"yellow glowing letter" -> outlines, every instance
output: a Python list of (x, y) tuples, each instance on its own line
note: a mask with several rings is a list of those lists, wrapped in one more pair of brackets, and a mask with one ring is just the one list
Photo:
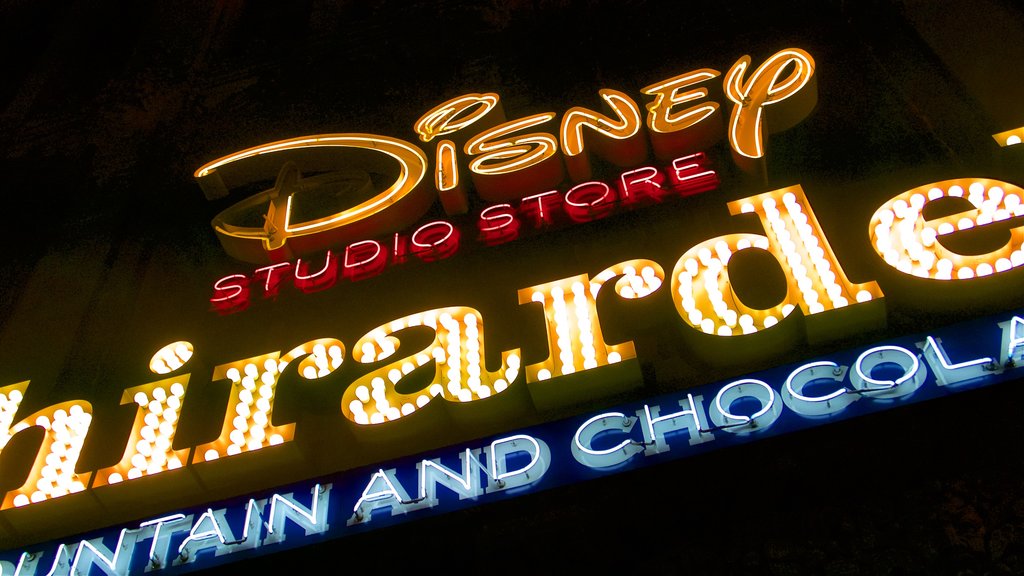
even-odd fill
[(468, 212), (468, 196), (460, 178), (457, 160), (457, 151), (455, 143), (449, 140), (441, 140), (437, 143), (435, 183), (443, 206), (447, 214), (462, 214)]
[(666, 159), (701, 150), (712, 144), (721, 137), (722, 126), (718, 103), (709, 101), (680, 110), (673, 109), (678, 105), (690, 103), (708, 96), (708, 90), (704, 88), (684, 89), (718, 77), (721, 73), (712, 69), (700, 69), (645, 87), (642, 91), (646, 94), (655, 96), (655, 100), (647, 104), (648, 114), (647, 123), (655, 153), (659, 158)]
[(324, 338), (311, 341), (297, 347), (279, 358), (279, 351), (218, 366), (214, 369), (213, 380), (230, 379), (231, 390), (221, 435), (214, 441), (197, 447), (192, 462), (212, 461), (220, 457), (255, 451), (269, 446), (282, 444), (293, 440), (295, 424), (288, 424), (276, 426), (271, 425), (276, 388), (282, 371), (295, 359), (306, 356), (299, 364), (297, 371), (303, 378), (312, 379), (323, 377), (337, 370), (343, 362), (344, 352), (343, 343), (334, 339)]
[(665, 277), (662, 267), (654, 261), (643, 259), (636, 259), (619, 263), (608, 268), (595, 276), (590, 283), (590, 289), (593, 297), (596, 298), (599, 291), (606, 282), (620, 275), (620, 278), (614, 285), (615, 292), (621, 297), (627, 299), (637, 299), (644, 298), (660, 288)]
[[(423, 142), (429, 142), (439, 136), (452, 134), (474, 123), (479, 123), (477, 127), (488, 128), (505, 119), (499, 103), (499, 95), (492, 93), (485, 94), (468, 94), (451, 99), (436, 106), (424, 114), (414, 125), (414, 129)], [(465, 138), (454, 138), (450, 140), (441, 140), (436, 144), (435, 183), (445, 210), (449, 214), (460, 214), (468, 211), (468, 198), (460, 180), (456, 151), (457, 145), (455, 139), (464, 144)]]
[[(423, 407), (438, 395), (450, 402), (470, 402), (486, 398), (504, 391), (517, 379), (520, 366), (520, 354), (518, 349), (503, 352), (501, 368), (494, 372), (487, 371), (484, 365), (483, 322), (478, 311), (465, 307), (448, 307), (415, 314), (390, 322), (370, 332), (358, 341), (353, 351), (354, 358), (361, 363), (372, 363), (390, 358), (399, 349), (399, 340), (391, 334), (410, 327), (423, 326), (434, 330), (434, 339), (428, 346), (414, 355), (392, 362), (357, 379), (345, 391), (342, 401), (342, 411), (349, 420), (361, 425), (378, 424), (402, 418)], [(421, 390), (400, 390), (403, 377), (433, 360), (435, 364), (434, 378)]]
[(186, 393), (189, 374), (126, 389), (122, 396), (121, 404), (138, 404), (136, 418), (121, 460), (113, 466), (98, 470), (94, 488), (180, 468), (187, 462), (190, 448), (173, 450), (172, 446), (183, 399)]
[[(728, 203), (730, 214), (757, 213), (767, 234), (732, 234), (705, 241), (688, 250), (677, 262), (672, 275), (672, 293), (676, 310), (687, 324), (706, 333), (727, 336), (750, 334), (773, 326), (799, 306), (802, 312), (809, 316), (882, 297), (882, 293), (874, 282), (859, 284), (850, 283), (830, 247), (801, 188), (793, 186)], [(787, 274), (787, 292), (782, 301), (767, 310), (747, 307), (733, 291), (727, 267), (733, 253), (747, 249), (769, 250)]]
[(436, 137), (451, 134), (478, 121), (486, 122), (485, 118), (489, 115), (501, 117), (503, 114), (499, 105), (499, 96), (493, 92), (483, 94), (468, 94), (451, 99), (436, 106), (424, 114), (414, 125), (414, 129), (423, 142), (429, 142)]
[[(874, 249), (889, 265), (904, 273), (924, 278), (943, 280), (960, 280), (1000, 273), (1024, 265), (1024, 227), (1018, 226), (1011, 229), (1009, 239), (1003, 246), (983, 254), (969, 255), (956, 253), (942, 245), (941, 237), (951, 235), (963, 230), (990, 225), (997, 222), (1024, 215), (1024, 189), (1005, 182), (983, 178), (960, 178), (920, 186), (894, 197), (880, 207), (873, 216), (870, 225), (870, 233)], [(974, 209), (926, 221), (921, 212), (928, 203), (944, 198), (963, 198), (973, 205)]]
[(21, 487), (8, 491), (4, 497), (0, 509), (19, 507), (85, 490), (93, 473), (76, 474), (75, 469), (92, 417), (91, 404), (83, 401), (68, 401), (45, 408), (12, 425), (14, 417), (29, 385), (28, 381), (0, 388), (0, 453), (15, 435), (33, 426), (41, 427), (45, 433), (28, 476)]
[(573, 107), (564, 114), (561, 124), (561, 135), (562, 147), (570, 177), (577, 182), (591, 178), (591, 169), (588, 155), (585, 150), (583, 128), (588, 128), (607, 138), (594, 140), (590, 143), (602, 157), (621, 167), (641, 164), (647, 156), (646, 142), (639, 130), (641, 125), (640, 112), (638, 105), (626, 95), (618, 91), (603, 88), (599, 93), (606, 106), (618, 118), (614, 119), (582, 107)]
[(562, 161), (556, 155), (558, 151), (558, 141), (554, 135), (547, 133), (534, 133), (509, 136), (516, 132), (534, 127), (549, 121), (555, 117), (555, 113), (541, 113), (504, 123), (480, 133), (465, 144), (465, 153), (476, 156), (469, 165), (477, 191), (481, 198), (493, 202), (504, 202), (522, 197), (525, 191), (541, 190), (555, 186), (563, 179)]
[(770, 133), (783, 131), (795, 125), (808, 115), (817, 101), (816, 81), (814, 75), (814, 61), (808, 53), (799, 49), (784, 49), (772, 56), (753, 72), (747, 80), (742, 79), (751, 65), (751, 58), (745, 55), (737, 61), (727, 73), (724, 83), (725, 94), (734, 104), (729, 123), (729, 138), (736, 160), (742, 167), (749, 169), (758, 165), (757, 161), (764, 156), (763, 134), (766, 128)]
[(522, 289), (518, 291), (520, 304), (535, 302), (542, 304), (546, 322), (549, 356), (544, 361), (526, 366), (527, 383), (532, 383), (616, 363), (636, 357), (632, 341), (614, 345), (605, 344), (597, 314), (595, 296), (604, 279), (592, 283), (585, 274)]
[[(411, 224), (426, 211), (434, 198), (432, 190), (419, 186), (426, 173), (427, 158), (419, 148), (400, 139), (364, 134), (325, 134), (274, 142), (247, 149), (206, 164), (194, 174), (210, 196), (226, 193), (227, 182), (238, 185), (257, 182), (277, 173), (277, 181), (273, 188), (243, 200), (219, 214), (213, 221), (213, 226), (228, 254), (243, 260), (259, 263), (290, 258), (324, 249), (329, 246), (400, 230)], [(336, 211), (325, 214), (321, 205), (324, 198), (332, 198), (337, 191), (367, 199), (352, 207), (339, 206)], [(394, 177), (394, 183), (378, 193), (368, 175), (372, 171)], [(263, 216), (263, 226), (241, 224), (255, 212)], [(327, 173), (304, 179), (299, 177), (299, 164), (305, 170)]]

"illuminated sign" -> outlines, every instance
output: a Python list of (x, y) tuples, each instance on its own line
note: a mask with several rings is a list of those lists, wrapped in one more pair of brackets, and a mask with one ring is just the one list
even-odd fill
[[(814, 344), (885, 326), (884, 292), (873, 278), (849, 278), (801, 185), (795, 184), (718, 204), (732, 231), (712, 230), (660, 261), (640, 254), (488, 288), (537, 313), (527, 330), (540, 335), (542, 354), (532, 358), (522, 353), (530, 337), (494, 336), (494, 314), (471, 302), (453, 301), (400, 313), (381, 307), (370, 328), (348, 341), (322, 333), (218, 358), (182, 339), (159, 348), (150, 361), (151, 380), (125, 387), (119, 403), (135, 414), (119, 457), (89, 470), (79, 459), (98, 413), (88, 399), (63, 400), (41, 408), (28, 381), (0, 385), (0, 452), (22, 475), (0, 495), (0, 528), (18, 534), (18, 521), (71, 502), (121, 506), (168, 479), (233, 497), (252, 491), (258, 471), (291, 466), (308, 431), (280, 406), (282, 382), (339, 386), (331, 415), (339, 425), (339, 446), (373, 437), (383, 445), (399, 444), (402, 426), (436, 416), (456, 428), (483, 415), (503, 428), (516, 420), (512, 404), (537, 412), (627, 391), (644, 384), (633, 335), (612, 336), (600, 319), (612, 305), (643, 300), (676, 325), (697, 356), (715, 357), (719, 342), (732, 354), (757, 337), (783, 347), (795, 338)], [(694, 196), (719, 187), (718, 173), (702, 149), (724, 135), (738, 167), (755, 171), (765, 155), (765, 134), (799, 123), (816, 103), (814, 62), (805, 51), (787, 48), (756, 67), (744, 56), (724, 74), (712, 69), (694, 70), (645, 87), (646, 111), (623, 91), (600, 90), (604, 113), (576, 106), (563, 113), (558, 130), (542, 131), (558, 115), (547, 111), (507, 122), (496, 93), (467, 94), (437, 105), (414, 123), (420, 141), (437, 145), (433, 155), (402, 139), (365, 134), (326, 134), (273, 142), (228, 155), (200, 168), (195, 175), (208, 196), (225, 196), (229, 187), (275, 178), (274, 187), (229, 206), (214, 219), (214, 229), (228, 254), (261, 267), (215, 280), (210, 301), (217, 312), (238, 312), (255, 299), (272, 298), (288, 285), (307, 293), (374, 276), (389, 266), (446, 260), (468, 245), (486, 249), (558, 226), (577, 226), (629, 211), (711, 200)], [(391, 516), (435, 508), (448, 498), (467, 504), (543, 486), (569, 464), (590, 474), (656, 462), (683, 437), (689, 453), (1008, 379), (1024, 353), (1024, 318), (1014, 315), (999, 319), (999, 345), (950, 347), (958, 332), (927, 334), (912, 342), (903, 339), (664, 398), (467, 444), (456, 453), (332, 476), (233, 504), (172, 514), (123, 529), (114, 539), (103, 536), (60, 544), (51, 552), (2, 560), (0, 573), (71, 572), (90, 566), (109, 574), (168, 569), (277, 544), (341, 535)], [(1002, 245), (976, 253), (943, 242), (1024, 215), (1023, 189), (995, 178), (966, 177), (929, 183), (897, 194), (878, 206), (863, 237), (889, 267), (908, 278), (957, 283), (1008, 273), (1024, 263), (1024, 231), (1017, 225)], [(754, 302), (732, 282), (755, 253), (784, 278), (784, 290), (771, 302)], [(201, 408), (216, 411), (217, 434), (190, 444), (179, 432)], [(706, 86), (720, 77), (731, 109), (727, 122)], [(225, 387), (225, 399), (211, 408), (198, 390), (209, 382)], [(595, 179), (590, 153), (617, 168), (615, 178)], [(436, 199), (450, 219), (421, 220)], [(933, 216), (938, 205), (956, 206), (956, 213)], [(659, 162), (647, 166), (648, 142)]]
[[(596, 298), (610, 280), (619, 299), (647, 298), (667, 284), (663, 264), (640, 259), (620, 263), (593, 275), (580, 274), (518, 289), (519, 304), (542, 306), (549, 355), (540, 362), (523, 365), (519, 349), (501, 351), (500, 364), (490, 370), (485, 364), (485, 320), (479, 311), (465, 306), (451, 306), (391, 319), (361, 337), (350, 350), (354, 362), (378, 365), (346, 385), (340, 408), (344, 417), (359, 426), (379, 426), (408, 417), (431, 402), (463, 403), (492, 401), (522, 380), (537, 408), (552, 405), (552, 379), (592, 370), (594, 382), (603, 379), (598, 369), (636, 359), (633, 342), (607, 343), (603, 337)], [(188, 364), (194, 353), (188, 342), (174, 343), (157, 352), (149, 366), (166, 378), (127, 389), (121, 402), (138, 404), (138, 416), (120, 464), (95, 473), (76, 470), (79, 452), (91, 425), (92, 406), (86, 401), (61, 402), (14, 421), (30, 382), (0, 387), (0, 417), (4, 425), (0, 446), (34, 425), (46, 431), (24, 485), (6, 493), (1, 509), (26, 506), (90, 489), (103, 490), (111, 485), (291, 442), (296, 433), (294, 424), (271, 424), (277, 383), (288, 367), (297, 362), (292, 372), (302, 379), (317, 380), (340, 368), (350, 348), (334, 338), (320, 338), (297, 345), (285, 354), (275, 350), (214, 367), (212, 379), (232, 382), (219, 439), (198, 447), (172, 449), (180, 409), (188, 407)], [(732, 214), (756, 213), (766, 234), (732, 234), (702, 241), (679, 256), (667, 281), (679, 320), (700, 332), (730, 338), (772, 329), (799, 308), (805, 319), (806, 337), (812, 341), (832, 339), (865, 325), (827, 323), (830, 313), (875, 302), (883, 294), (874, 282), (851, 283), (835, 256), (800, 186), (793, 186), (737, 200), (727, 206)], [(878, 209), (871, 227), (877, 248), (888, 247), (895, 226), (905, 253), (932, 264), (938, 279), (961, 281), (980, 276), (1004, 273), (1024, 262), (1020, 228), (1014, 228), (1009, 243), (992, 253), (968, 256), (927, 251), (943, 250), (934, 236), (953, 232), (953, 221), (961, 230), (1021, 213), (1020, 188), (991, 179), (963, 179), (931, 184), (898, 195)], [(732, 290), (728, 264), (733, 254), (746, 250), (767, 251), (787, 277), (787, 292), (768, 309), (751, 308)], [(919, 215), (927, 194), (933, 199), (966, 192), (975, 210), (927, 222)], [(402, 334), (412, 328), (429, 329), (434, 338), (424, 347), (407, 351)], [(569, 394), (592, 396), (637, 385), (630, 377)], [(408, 374), (432, 363), (431, 381), (412, 390), (404, 383)], [(896, 270), (924, 276), (927, 268), (908, 269), (893, 248), (881, 254)]]
[[(906, 274), (941, 280), (966, 279), (999, 273), (1024, 264), (1024, 229), (1015, 226), (1011, 231), (1009, 240), (999, 248), (982, 254), (960, 254), (946, 247), (940, 239), (960, 232), (1024, 216), (1024, 190), (1015, 185), (981, 178), (942, 181), (915, 188), (892, 199), (876, 211), (871, 221), (872, 243), (877, 253), (891, 266)], [(970, 209), (939, 218), (926, 219), (922, 212), (929, 203), (958, 199)]]
[(367, 529), (582, 481), (906, 405), (1011, 380), (1024, 357), (1024, 312), (1017, 312), (891, 340), (680, 392), (541, 425), (431, 453), (312, 480), (238, 500), (214, 503), (87, 535), (0, 556), (0, 574), (33, 575), (178, 573), (357, 533)]
[[(565, 166), (573, 183), (584, 183), (591, 177), (590, 152), (622, 168), (641, 165), (649, 155), (640, 106), (625, 93), (605, 88), (598, 93), (610, 115), (575, 106), (563, 114), (558, 134), (529, 131), (551, 122), (557, 114), (545, 112), (506, 122), (498, 94), (469, 94), (453, 98), (431, 109), (416, 122), (414, 130), (425, 144), (439, 137), (434, 162), (434, 190), (427, 184), (428, 154), (415, 145), (395, 138), (365, 134), (330, 134), (307, 136), (260, 145), (208, 162), (194, 174), (209, 197), (226, 196), (229, 184), (247, 184), (277, 175), (274, 187), (231, 206), (213, 219), (213, 227), (229, 255), (249, 262), (272, 263), (399, 231), (419, 219), (438, 195), (447, 214), (464, 213), (468, 207), (467, 194), (461, 182), (459, 148), (453, 139), (463, 140), (474, 189), (483, 200), (498, 204), (544, 198), (565, 179)], [(647, 105), (646, 124), (656, 157), (666, 160), (703, 150), (726, 134), (736, 159), (744, 169), (756, 169), (765, 154), (764, 133), (787, 130), (808, 115), (817, 101), (813, 59), (805, 51), (793, 48), (780, 51), (752, 71), (750, 56), (741, 57), (725, 76), (725, 91), (732, 105), (728, 130), (721, 130), (719, 103), (708, 100), (707, 83), (721, 75), (717, 70), (703, 69), (677, 76), (642, 89), (655, 99)], [(338, 194), (358, 202), (352, 207), (321, 206), (325, 197), (336, 203)], [(368, 172), (384, 174), (389, 182), (383, 190), (376, 189)], [(301, 179), (296, 163), (302, 163), (305, 171), (334, 172)], [(485, 130), (464, 138), (462, 131), (475, 125)]]
[(674, 196), (685, 197), (709, 191), (718, 186), (718, 177), (704, 153), (696, 153), (673, 159), (664, 169), (648, 166), (624, 171), (614, 184), (597, 181), (587, 181), (574, 185), (563, 193), (555, 190), (524, 196), (517, 201), (489, 205), (478, 212), (473, 229), (461, 229), (447, 220), (434, 220), (421, 225), (408, 234), (396, 233), (385, 239), (364, 239), (353, 242), (335, 252), (329, 249), (315, 264), (301, 258), (260, 267), (248, 274), (232, 274), (219, 279), (213, 283), (212, 309), (220, 313), (230, 313), (245, 310), (254, 298), (266, 299), (277, 297), (281, 289), (289, 284), (303, 293), (325, 290), (336, 285), (339, 279), (355, 281), (375, 276), (389, 266), (401, 265), (411, 260), (431, 262), (451, 257), (466, 244), (474, 243), (480, 246), (493, 246), (553, 228), (596, 221), (619, 212), (662, 202)]

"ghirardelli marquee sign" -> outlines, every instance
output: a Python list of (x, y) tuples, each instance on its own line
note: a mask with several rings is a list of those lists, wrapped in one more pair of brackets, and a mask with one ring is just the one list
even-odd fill
[[(715, 202), (743, 225), (714, 233), (662, 260), (641, 254), (594, 269), (566, 268), (564, 274), (518, 284), (495, 282), (479, 290), (512, 295), (519, 306), (535, 308), (541, 354), (527, 354), (518, 346), (484, 347), (494, 334), (490, 317), (467, 301), (394, 315), (387, 302), (352, 303), (380, 314), (376, 326), (351, 342), (327, 333), (248, 352), (245, 358), (210, 358), (212, 369), (196, 359), (204, 353), (188, 340), (169, 341), (147, 361), (154, 379), (124, 387), (121, 403), (136, 412), (119, 461), (92, 470), (79, 466), (79, 454), (96, 429), (90, 399), (65, 399), (29, 414), (19, 406), (34, 392), (30, 380), (0, 386), (0, 448), (13, 447), (3, 462), (25, 471), (0, 504), (9, 532), (52, 525), (61, 504), (123, 508), (157, 490), (185, 486), (192, 505), (211, 484), (218, 498), (235, 497), (267, 487), (245, 476), (285, 465), (302, 469), (303, 446), (347, 447), (370, 438), (369, 461), (403, 455), (401, 442), (442, 422), (469, 430), (510, 430), (524, 412), (541, 412), (632, 390), (644, 383), (633, 339), (607, 336), (601, 317), (616, 306), (650, 302), (648, 314), (669, 319), (712, 363), (754, 347), (776, 350), (794, 342), (825, 342), (885, 326), (885, 286), (869, 277), (849, 278), (814, 210), (813, 194), (798, 183), (717, 203), (720, 169), (704, 151), (726, 140), (734, 168), (755, 174), (762, 170), (771, 134), (791, 128), (809, 115), (817, 102), (815, 61), (806, 51), (789, 47), (757, 63), (743, 56), (722, 73), (712, 67), (688, 71), (642, 88), (638, 96), (614, 89), (600, 90), (602, 112), (580, 106), (508, 120), (497, 93), (464, 94), (431, 108), (412, 127), (420, 143), (389, 136), (347, 133), (311, 135), (255, 146), (210, 162), (194, 174), (208, 198), (223, 198), (235, 187), (273, 179), (273, 187), (232, 204), (213, 219), (213, 230), (229, 255), (249, 264), (211, 281), (210, 308), (221, 315), (243, 314), (253, 300), (274, 299), (286, 288), (294, 297), (372, 278), (391, 266), (458, 261), (462, 250), (493, 250), (530, 237), (542, 242), (548, 230), (590, 226), (617, 215), (659, 209), (679, 210), (684, 227), (687, 202)], [(1012, 313), (991, 331), (999, 346), (962, 359), (931, 334), (918, 343), (870, 346), (844, 364), (829, 359), (801, 365), (776, 382), (752, 377), (734, 380), (705, 396), (688, 394), (671, 417), (646, 403), (635, 415), (607, 410), (574, 427), (571, 451), (578, 464), (597, 469), (620, 466), (641, 453), (657, 454), (668, 430), (686, 429), (694, 446), (718, 434), (748, 434), (771, 428), (785, 409), (806, 418), (841, 418), (853, 402), (910, 398), (927, 383), (942, 387), (1009, 377), (1024, 353), (1024, 320)], [(863, 236), (887, 269), (928, 282), (970, 283), (1015, 274), (1024, 261), (1023, 191), (1014, 183), (974, 173), (894, 191), (876, 208)], [(149, 570), (192, 565), (200, 553), (215, 556), (281, 542), (289, 521), (312, 534), (325, 533), (332, 483), (316, 483), (302, 503), (292, 493), (247, 501), (237, 535), (219, 510), (187, 517), (166, 505), (168, 515), (121, 531), (115, 547), (96, 539), (62, 544), (43, 562), (24, 554), (0, 567), (61, 573), (90, 566), (107, 574), (133, 571), (132, 549), (149, 548)], [(536, 435), (513, 433), (464, 451), (462, 473), (422, 459), (419, 495), (413, 497), (383, 465), (363, 484), (347, 524), (369, 523), (377, 509), (408, 512), (436, 505), (438, 482), (468, 499), (530, 485), (529, 473), (542, 476), (552, 461), (551, 449)], [(280, 387), (320, 383), (338, 387), (337, 437), (316, 439), (275, 409)], [(219, 412), (220, 435), (198, 444), (179, 441), (199, 382), (225, 383), (229, 389)], [(784, 277), (783, 290), (755, 298), (734, 288), (733, 276), (758, 265)], [(1007, 240), (982, 250), (965, 250), (950, 239), (1009, 224)], [(617, 167), (615, 179), (594, 178), (594, 162)], [(607, 432), (628, 438), (605, 446), (596, 439)], [(445, 218), (424, 218), (440, 202)], [(487, 482), (469, 472), (474, 461)]]

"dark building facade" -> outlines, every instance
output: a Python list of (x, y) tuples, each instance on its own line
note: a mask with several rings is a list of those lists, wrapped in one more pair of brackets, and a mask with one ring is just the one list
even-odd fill
[[(2, 9), (9, 74), (0, 94), (6, 210), (14, 224), (0, 282), (0, 380), (6, 403), (21, 383), (0, 454), (2, 573), (16, 569), (22, 551), (45, 552), (35, 573), (48, 573), (60, 542), (73, 546), (103, 529), (112, 548), (120, 530), (186, 510), (194, 520), (222, 505), (245, 511), (247, 501), (327, 483), (352, 482), (331, 523), (340, 537), (274, 542), (236, 554), (207, 549), (184, 569), (215, 572), (296, 568), (309, 559), (334, 570), (420, 570), (429, 565), (503, 573), (559, 571), (814, 574), (1015, 574), (1024, 570), (1020, 379), (1011, 365), (1024, 278), (1012, 253), (1020, 250), (1019, 213), (950, 236), (943, 247), (977, 259), (1011, 246), (1003, 262), (943, 280), (902, 268), (880, 248), (879, 210), (905, 191), (964, 185), (963, 197), (922, 210), (929, 220), (969, 210), (970, 181), (1011, 196), (1024, 178), (1024, 75), (1024, 9), (1010, 0), (755, 3), (551, 2), (470, 3), (238, 2), (161, 5), (11, 2)], [(874, 407), (851, 418), (830, 415), (740, 437), (727, 428), (743, 419), (702, 422), (720, 438), (742, 439), (698, 448), (681, 432), (665, 455), (567, 475), (558, 460), (569, 447), (553, 449), (547, 483), (528, 484), (516, 494), (490, 483), (476, 499), (402, 511), (384, 506), (356, 520), (348, 494), (367, 497), (389, 469), (473, 449), (485, 469), (499, 438), (653, 404), (700, 393), (707, 414), (724, 383), (781, 374), (771, 398), (783, 410), (782, 384), (795, 367), (942, 332), (949, 364), (987, 354), (1000, 381), (937, 382), (936, 355), (907, 344), (936, 393), (923, 401), (878, 401), (850, 378), (846, 394)], [(423, 151), (427, 199), (400, 222), (315, 241), (256, 263), (233, 254), (231, 226), (270, 230), (269, 196), (252, 211), (238, 204), (270, 188), (312, 196), (307, 218), (328, 217), (397, 181), (369, 159), (355, 176), (311, 153), (224, 163), (213, 183), (196, 170), (242, 150), (312, 135), (359, 135), (403, 141)], [(851, 300), (836, 308), (782, 307), (798, 290), (792, 263), (776, 250), (743, 250), (771, 227), (758, 218), (764, 193), (788, 190), (807, 216)], [(744, 158), (730, 113), (756, 97), (753, 81), (737, 103), (726, 80), (748, 55), (738, 90), (771, 57), (796, 49), (812, 58), (813, 96), (788, 124), (765, 107), (762, 160)], [(457, 386), (409, 402), (409, 410), (362, 423), (350, 404), (377, 373), (411, 398), (450, 379), (437, 356), (416, 360), (453, 316), (478, 330), (486, 395), (459, 404)], [(778, 319), (745, 332), (734, 316), (727, 332), (700, 330), (678, 283), (692, 247), (729, 235), (749, 236), (727, 268), (735, 298)], [(622, 264), (661, 267), (649, 296), (593, 289), (596, 361), (559, 373), (553, 298)], [(48, 431), (12, 425), (64, 402), (87, 402), (92, 415), (74, 469), (82, 489), (37, 501), (15, 492), (41, 473), (32, 458)], [(556, 175), (488, 180), (467, 142), (486, 125), (551, 116), (490, 140), (537, 132), (557, 139)], [(496, 95), (503, 117), (451, 133), (466, 204), (454, 210), (431, 182), (442, 161), (416, 124), (436, 105), (466, 95)], [(602, 112), (602, 90), (614, 90), (638, 106), (640, 152), (583, 138), (594, 150), (586, 177), (576, 177), (561, 125), (575, 107)], [(172, 379), (183, 385), (170, 452), (179, 464), (137, 479), (126, 474), (143, 413), (131, 398), (146, 385)], [(275, 365), (266, 443), (225, 451), (246, 363)], [(659, 91), (680, 111), (695, 103), (717, 103), (716, 127), (681, 143), (650, 125)], [(189, 343), (184, 366), (155, 373), (149, 359), (175, 341)], [(343, 348), (337, 364), (311, 377), (303, 358), (335, 340)], [(576, 214), (569, 195), (583, 181), (609, 184), (608, 208), (580, 189), (586, 211)], [(391, 340), (412, 362), (391, 379), (380, 343)], [(212, 521), (170, 538), (176, 548), (188, 537), (210, 543)], [(672, 78), (711, 69), (713, 80), (664, 88)], [(767, 85), (782, 92), (800, 64), (789, 63)], [(288, 182), (283, 159), (295, 159), (303, 187)], [(645, 186), (643, 168), (657, 171), (665, 193)], [(331, 262), (340, 269), (321, 283), (312, 271)], [(522, 199), (553, 189), (556, 201)], [(432, 331), (423, 311), (439, 311)], [(503, 236), (511, 218), (518, 235)], [(307, 241), (297, 232), (284, 246)]]

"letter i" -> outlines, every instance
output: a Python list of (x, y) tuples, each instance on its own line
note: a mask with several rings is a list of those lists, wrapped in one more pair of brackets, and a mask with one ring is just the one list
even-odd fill
[[(190, 448), (174, 450), (172, 446), (180, 414), (182, 403), (186, 394), (190, 374), (182, 374), (126, 389), (122, 395), (121, 404), (138, 404), (135, 421), (121, 460), (116, 464), (98, 471), (94, 487), (104, 486), (180, 468), (187, 462)], [(156, 374), (170, 374), (182, 368), (193, 356), (193, 347), (189, 342), (179, 341), (161, 348), (152, 358), (149, 367)]]

